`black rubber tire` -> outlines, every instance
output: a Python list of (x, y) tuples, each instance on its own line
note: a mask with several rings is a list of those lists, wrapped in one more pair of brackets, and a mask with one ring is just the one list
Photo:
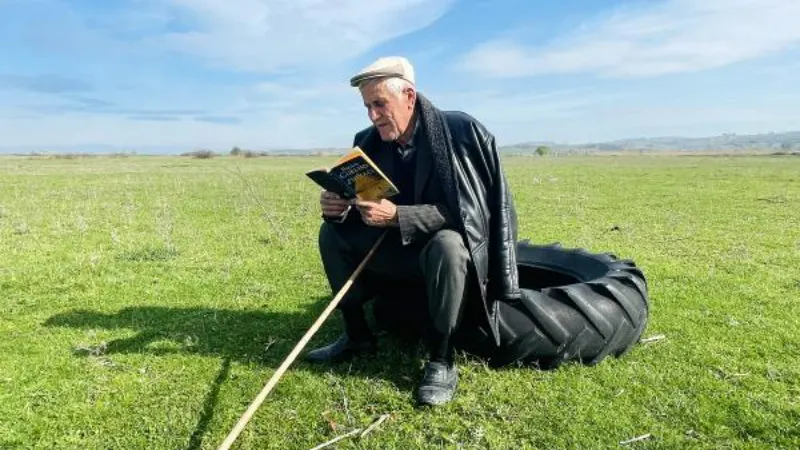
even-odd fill
[[(630, 350), (640, 338), (647, 324), (649, 309), (647, 283), (644, 275), (633, 261), (620, 259), (610, 253), (591, 253), (582, 249), (563, 249), (559, 245), (539, 246), (523, 241), (518, 244), (518, 264), (523, 297), (518, 303), (500, 303), (501, 335), (501, 346), (495, 349), (489, 360), (491, 366), (500, 367), (516, 362), (535, 364), (543, 368), (553, 369), (568, 361), (577, 361), (589, 365), (597, 364), (610, 355), (618, 357)], [(516, 315), (517, 323), (531, 322), (530, 328), (520, 333), (521, 326), (511, 323)]]
[[(475, 355), (487, 358), (490, 366), (497, 368), (514, 364), (531, 364), (544, 369), (553, 369), (570, 360), (593, 366), (610, 355), (618, 357), (626, 353), (640, 338), (647, 324), (649, 311), (648, 288), (645, 276), (633, 261), (620, 259), (609, 253), (592, 253), (582, 249), (564, 249), (559, 244), (535, 245), (522, 240), (516, 249), (523, 297), (518, 302), (500, 302), (498, 311), (501, 342), (496, 346), (481, 315), (481, 310), (466, 311), (463, 323), (454, 339), (457, 347)], [(426, 320), (424, 288), (417, 286), (398, 286), (375, 300), (373, 308), (377, 324), (386, 331), (413, 336), (424, 332)]]

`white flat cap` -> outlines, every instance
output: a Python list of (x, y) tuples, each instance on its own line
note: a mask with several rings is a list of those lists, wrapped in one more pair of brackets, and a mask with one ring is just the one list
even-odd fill
[(401, 78), (409, 82), (413, 85), (415, 82), (414, 68), (405, 57), (395, 56), (377, 58), (376, 61), (364, 68), (357, 74), (350, 79), (350, 84), (354, 87), (358, 86), (365, 81), (379, 78), (396, 77)]

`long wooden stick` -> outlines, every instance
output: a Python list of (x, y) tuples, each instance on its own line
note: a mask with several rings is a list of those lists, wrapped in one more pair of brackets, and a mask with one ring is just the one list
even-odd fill
[(384, 231), (365, 257), (333, 299), (311, 327), (296, 345), (292, 351), (276, 371), (259, 394), (253, 401), (224, 441), (218, 448), (218, 450), (228, 450), (240, 434), (261, 404), (310, 339), (318, 330), (327, 318), (332, 312), (353, 284), (356, 278), (364, 268), (386, 236), (387, 231)]

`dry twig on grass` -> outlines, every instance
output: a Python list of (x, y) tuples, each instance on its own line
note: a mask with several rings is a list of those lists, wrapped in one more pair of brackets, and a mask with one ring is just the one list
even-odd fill
[(361, 428), (355, 429), (345, 434), (328, 441), (313, 448), (310, 450), (320, 450), (348, 437), (352, 436), (361, 432)]
[(349, 402), (345, 391), (341, 383), (337, 381), (337, 385), (341, 393), (342, 397), (342, 404), (348, 420), (348, 422), (351, 426), (353, 424), (354, 420), (350, 411), (349, 406)]
[(628, 440), (622, 441), (618, 444), (622, 445), (626, 445), (637, 442), (649, 439), (653, 436), (649, 432), (648, 434), (642, 435)]
[(390, 417), (390, 414), (387, 413), (382, 415), (377, 419), (366, 429), (361, 433), (359, 437), (362, 438), (364, 437), (378, 427), (382, 423)]
[(644, 339), (643, 338), (640, 342), (644, 344), (646, 343), (650, 343), (655, 342), (666, 339), (666, 335), (657, 335)]
[[(360, 433), (359, 438), (362, 438), (374, 430), (390, 417), (390, 414), (386, 413), (377, 418), (377, 419), (365, 429), (363, 431), (359, 428), (353, 430), (343, 435), (337, 437), (319, 445), (310, 450), (319, 450), (334, 444), (342, 440), (352, 436), (356, 434)], [(335, 431), (335, 427), (333, 427)]]
[(264, 350), (264, 353), (268, 352), (271, 347), (277, 342), (277, 339), (270, 337), (269, 341), (266, 343), (263, 352)]

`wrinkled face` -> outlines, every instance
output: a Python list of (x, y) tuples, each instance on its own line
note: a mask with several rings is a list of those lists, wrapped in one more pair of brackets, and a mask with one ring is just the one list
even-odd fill
[(398, 139), (408, 128), (413, 113), (416, 94), (414, 90), (409, 88), (400, 93), (396, 93), (386, 86), (385, 81), (376, 81), (367, 83), (361, 86), (360, 90), (364, 104), (367, 109), (369, 119), (376, 126), (383, 141), (392, 141)]

